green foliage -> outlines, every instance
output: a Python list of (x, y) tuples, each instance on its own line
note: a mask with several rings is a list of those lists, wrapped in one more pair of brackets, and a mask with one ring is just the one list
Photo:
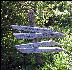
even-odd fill
[[(72, 68), (72, 64), (71, 66), (72, 62), (72, 5), (70, 1), (1, 1), (1, 70), (71, 70)], [(35, 13), (35, 20), (36, 26), (45, 27), (45, 23), (46, 24), (49, 25), (50, 23), (50, 26), (46, 26), (47, 27), (59, 32), (66, 34), (66, 37), (64, 38), (54, 38), (53, 40), (58, 42), (61, 43), (61, 47), (67, 50), (69, 52), (67, 53), (63, 52), (55, 53), (42, 53), (43, 66), (35, 65), (36, 61), (35, 63), (35, 55), (33, 54), (26, 54), (26, 57), (24, 56), (25, 55), (16, 50), (15, 45), (23, 43), (28, 43), (33, 41), (31, 40), (19, 40), (15, 37), (13, 35), (14, 32), (25, 32), (23, 31), (13, 30), (11, 27), (11, 25), (15, 25), (30, 26), (28, 16), (28, 11), (29, 9), (33, 9)], [(42, 39), (45, 40), (50, 40), (48, 39)], [(26, 59), (26, 61), (23, 60)], [(52, 19), (49, 19), (50, 18)]]

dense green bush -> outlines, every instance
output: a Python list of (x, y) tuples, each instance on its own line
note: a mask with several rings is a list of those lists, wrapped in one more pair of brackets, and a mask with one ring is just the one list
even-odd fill
[[(71, 57), (72, 53), (72, 5), (70, 1), (1, 1), (1, 70), (31, 70), (29, 69), (34, 70), (71, 70), (72, 68), (72, 55)], [(42, 53), (43, 66), (39, 66), (35, 65), (35, 55), (33, 54), (27, 54), (26, 53), (27, 57), (24, 57), (23, 54), (16, 50), (15, 45), (17, 44), (26, 43), (33, 42), (30, 40), (19, 40), (15, 37), (13, 35), (14, 32), (21, 32), (23, 31), (13, 30), (11, 27), (11, 25), (23, 25), (30, 26), (28, 16), (28, 11), (29, 9), (33, 9), (35, 13), (35, 20), (36, 26), (51, 28), (54, 30), (61, 32), (67, 35), (66, 36), (65, 38), (58, 38), (52, 39), (62, 44), (62, 46), (60, 47), (62, 47), (68, 51), (70, 52), (66, 53), (62, 52), (56, 53), (49, 53), (51, 52), (46, 53)], [(26, 61), (23, 60), (26, 59)]]

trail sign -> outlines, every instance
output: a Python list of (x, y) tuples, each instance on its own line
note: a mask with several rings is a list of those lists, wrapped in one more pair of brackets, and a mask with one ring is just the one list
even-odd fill
[[(62, 51), (62, 48), (58, 48), (58, 47), (44, 47), (44, 46), (61, 45), (59, 43), (50, 40), (50, 41), (36, 42), (37, 43), (21, 44), (21, 45), (16, 45), (16, 48), (21, 52), (23, 53), (44, 53), (44, 52), (56, 52), (56, 51)], [(23, 28), (20, 28), (21, 26), (20, 27), (19, 26), (16, 26), (14, 25), (15, 27), (13, 27), (13, 25), (12, 26), (14, 29), (22, 30), (23, 28), (26, 28), (27, 30), (24, 29), (24, 31), (31, 31), (31, 32), (36, 32), (37, 31), (38, 33), (13, 33), (14, 36), (16, 36), (18, 39), (34, 39), (34, 38), (52, 38), (57, 36), (66, 36), (63, 34), (58, 32), (55, 32), (56, 31), (48, 30), (46, 29), (46, 32), (45, 32), (45, 29), (42, 29), (42, 28), (36, 28), (36, 27), (34, 28), (34, 27), (31, 27), (31, 28), (26, 26), (24, 27), (22, 26)], [(48, 31), (48, 33), (46, 33)], [(45, 35), (44, 32), (45, 32)], [(33, 30), (33, 29), (35, 29)], [(39, 29), (37, 30), (37, 29)], [(40, 30), (42, 30), (40, 31)], [(18, 28), (19, 28), (19, 29)], [(30, 29), (29, 29), (30, 28)], [(38, 30), (39, 30), (39, 31)], [(43, 32), (42, 32), (43, 31)], [(41, 32), (41, 33), (40, 32)], [(42, 46), (42, 47), (41, 47)], [(43, 47), (43, 48), (42, 48)]]
[[(54, 30), (48, 29), (48, 28), (33, 27), (35, 23), (34, 23), (34, 18), (33, 18), (32, 12), (29, 13), (29, 20), (30, 20), (30, 23), (32, 27), (29, 27), (29, 26), (18, 26), (18, 25), (11, 25), (13, 29), (17, 29), (17, 30), (29, 31), (33, 33), (13, 33), (14, 36), (17, 37), (18, 39), (33, 39), (34, 41), (33, 43), (28, 43), (28, 44), (15, 45), (18, 51), (19, 50), (20, 52), (22, 52), (22, 53), (45, 53), (45, 52), (56, 52), (56, 51), (62, 51), (63, 49), (62, 48), (58, 48), (58, 47), (47, 47), (47, 46), (60, 45), (59, 43), (50, 40), (50, 41), (42, 41), (42, 42), (37, 42), (37, 38), (41, 38), (42, 39), (42, 38), (53, 38), (53, 37), (57, 37), (58, 36), (58, 37), (65, 37), (65, 35), (59, 32), (53, 31)], [(32, 24), (33, 24), (33, 25)], [(41, 47), (42, 46), (42, 47)], [(46, 47), (45, 47), (46, 46)]]
[(60, 45), (59, 43), (49, 40), (50, 41), (45, 41), (34, 43), (23, 44), (19, 45), (14, 45), (18, 48), (29, 48), (38, 47), (42, 47), (40, 46), (45, 47), (46, 46), (47, 48), (47, 46)]
[(52, 52), (59, 52), (63, 50), (62, 48), (56, 47), (39, 47), (35, 49), (33, 48), (18, 48), (16, 49), (23, 53), (39, 53)]
[(43, 39), (44, 38), (53, 38), (57, 36), (55, 35), (46, 34), (38, 33), (13, 33), (13, 35), (17, 37), (19, 39), (30, 39), (39, 38)]
[(49, 34), (57, 36), (61, 36), (60, 37), (62, 36), (65, 37), (65, 35), (59, 32), (56, 32), (50, 29), (46, 28), (33, 27), (25, 26), (21, 26), (15, 25), (11, 25), (13, 29), (16, 29), (26, 31), (35, 32), (36, 34), (36, 32), (44, 34)]

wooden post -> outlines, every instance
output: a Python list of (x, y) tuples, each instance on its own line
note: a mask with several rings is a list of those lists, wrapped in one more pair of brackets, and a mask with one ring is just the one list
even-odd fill
[[(29, 18), (30, 26), (32, 27), (36, 26), (35, 23), (34, 18), (35, 20), (34, 15), (34, 11), (32, 9), (28, 11), (30, 12), (27, 14), (29, 14)], [(41, 54), (39, 53), (37, 53), (35, 54), (36, 58), (36, 64), (41, 65), (42, 65), (42, 63)], [(37, 41), (36, 37), (34, 40), (33, 38), (33, 42), (37, 42)], [(34, 47), (35, 50), (37, 47)]]

